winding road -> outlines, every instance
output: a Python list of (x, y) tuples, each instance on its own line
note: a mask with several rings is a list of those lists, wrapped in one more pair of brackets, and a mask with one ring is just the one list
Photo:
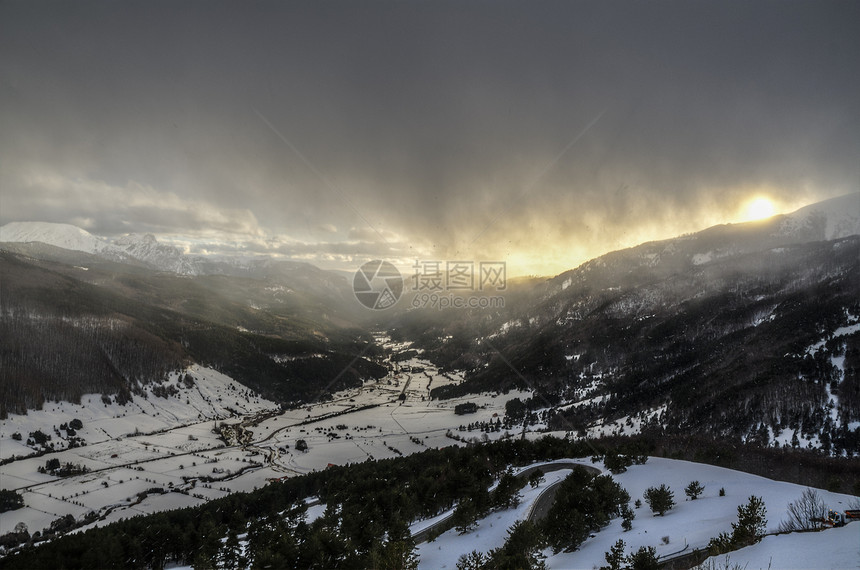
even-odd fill
[[(527, 520), (534, 523), (542, 519), (546, 516), (553, 504), (556, 492), (563, 481), (562, 479), (550, 485), (543, 490), (535, 500), (532, 505), (527, 516)], [(592, 473), (596, 476), (603, 472), (598, 468), (580, 463), (570, 462), (566, 462), (557, 467), (554, 465), (546, 467), (553, 467), (553, 469), (547, 468), (542, 469), (544, 472), (553, 471), (563, 469), (571, 469), (575, 466), (579, 466)], [(541, 469), (538, 465), (533, 470)]]
[[(545, 488), (540, 494), (529, 509), (527, 520), (535, 522), (546, 516), (553, 502), (555, 494), (562, 481), (558, 481)], [(572, 469), (580, 466), (596, 475), (603, 473), (600, 469), (574, 461), (566, 460), (561, 460), (551, 463), (531, 466), (518, 473), (517, 476), (527, 478), (533, 473), (541, 469), (544, 473), (566, 469)], [(453, 508), (449, 515), (427, 527), (414, 533), (413, 538), (416, 544), (427, 541), (432, 536), (436, 536), (452, 528)]]

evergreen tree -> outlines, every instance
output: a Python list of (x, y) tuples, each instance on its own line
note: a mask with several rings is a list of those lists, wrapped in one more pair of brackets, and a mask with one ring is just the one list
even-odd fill
[(484, 553), (474, 550), (468, 554), (464, 554), (459, 557), (456, 566), (456, 570), (483, 570), (488, 562), (488, 558)]
[(502, 475), (502, 476), (492, 494), (492, 505), (496, 508), (512, 508), (519, 505), (520, 498), (519, 491), (525, 483), (524, 479), (515, 476), (509, 471)]
[(622, 527), (624, 531), (628, 531), (632, 530), (632, 522), (635, 517), (635, 513), (629, 506), (629, 504), (625, 504), (622, 508)]
[(646, 490), (644, 494), (645, 499), (652, 511), (662, 517), (665, 512), (671, 509), (675, 505), (673, 494), (670, 488), (663, 484), (658, 487), (651, 487)]
[(207, 512), (201, 520), (199, 528), (201, 537), (199, 546), (193, 557), (192, 566), (196, 569), (212, 569), (216, 568), (216, 563), (220, 548), (220, 539), (222, 532), (217, 526), (211, 514)]
[(456, 530), (461, 534), (464, 534), (470, 530), (477, 520), (479, 513), (474, 500), (470, 497), (466, 497), (458, 504), (452, 516), (452, 521)]
[(625, 544), (623, 540), (619, 539), (610, 549), (609, 551), (605, 553), (605, 558), (607, 562), (607, 566), (602, 566), (599, 570), (621, 570), (626, 558), (624, 557)]
[(236, 531), (230, 528), (226, 540), (223, 544), (219, 552), (219, 566), (223, 568), (244, 568), (248, 562), (242, 554), (242, 551)]
[(0, 490), (0, 513), (6, 512), (12, 510), (16, 510), (24, 506), (24, 502), (23, 497), (13, 490), (7, 490)]
[(767, 522), (766, 516), (766, 509), (763, 501), (760, 497), (750, 496), (747, 504), (738, 506), (738, 519), (737, 523), (732, 523), (733, 532), (732, 535), (732, 542), (737, 548), (757, 542), (764, 534)]
[(542, 528), (549, 543), (556, 552), (563, 550), (571, 551), (577, 548), (588, 536), (590, 532), (598, 530), (607, 524), (612, 518), (621, 514), (623, 507), (630, 499), (629, 494), (625, 491), (609, 476), (594, 477), (583, 469), (576, 468), (560, 485), (555, 495), (553, 505), (541, 523)]
[(696, 500), (700, 494), (701, 495), (705, 488), (696, 480), (695, 481), (691, 481), (685, 489), (685, 494), (692, 500)]
[(516, 570), (527, 568), (540, 570), (546, 568), (541, 550), (543, 539), (539, 530), (534, 524), (528, 521), (518, 521), (508, 529), (508, 534), (505, 544), (501, 547), (490, 552), (488, 566), (494, 569), (503, 570)]
[(629, 570), (659, 570), (660, 566), (656, 554), (656, 549), (650, 546), (646, 547), (642, 545), (639, 550), (629, 556), (627, 560)]

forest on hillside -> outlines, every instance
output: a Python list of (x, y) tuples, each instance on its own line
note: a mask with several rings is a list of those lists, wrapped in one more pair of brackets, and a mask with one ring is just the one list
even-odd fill
[[(267, 333), (251, 330), (234, 324), (247, 310), (221, 307), (218, 322), (167, 307), (177, 303), (186, 291), (182, 289), (169, 294), (169, 287), (159, 304), (153, 304), (129, 292), (126, 285), (132, 278), (126, 275), (116, 280), (107, 274), (98, 285), (69, 276), (69, 266), (41, 266), (0, 250), (0, 359), (4, 363), (0, 371), (1, 414), (25, 413), (27, 409), (39, 409), (46, 401), (59, 400), (78, 402), (83, 393), (102, 393), (122, 403), (140, 393), (140, 385), (165, 381), (167, 374), (194, 362), (222, 371), (268, 398), (288, 405), (325, 396), (324, 387), (331, 391), (359, 385), (363, 379), (383, 377), (387, 370), (375, 361), (380, 353), (369, 334), (361, 329), (337, 329), (326, 337), (318, 334), (320, 327), (316, 323), (272, 317), (287, 323)], [(142, 276), (135, 281), (138, 287), (152, 287)]]

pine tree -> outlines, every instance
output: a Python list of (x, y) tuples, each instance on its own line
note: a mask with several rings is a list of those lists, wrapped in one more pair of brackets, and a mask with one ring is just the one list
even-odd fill
[(705, 488), (697, 481), (691, 481), (685, 489), (685, 494), (692, 500), (696, 500), (700, 494), (701, 495)]
[(669, 510), (675, 505), (673, 493), (665, 484), (661, 484), (659, 488), (651, 487), (646, 490), (644, 497), (652, 511), (662, 517), (665, 512)]
[(539, 530), (534, 524), (528, 521), (518, 521), (508, 529), (508, 534), (505, 544), (501, 547), (490, 552), (488, 566), (498, 570), (527, 568), (539, 570), (546, 568), (544, 558), (540, 551), (543, 545), (543, 539)]
[(660, 567), (656, 554), (656, 548), (649, 546), (647, 547), (641, 546), (638, 551), (632, 554), (627, 559), (629, 570), (658, 570)]
[(628, 531), (632, 530), (632, 522), (635, 517), (635, 512), (630, 508), (628, 504), (625, 504), (622, 509), (622, 516), (623, 520), (622, 523), (622, 527), (624, 531)]
[(484, 553), (474, 550), (468, 554), (464, 554), (459, 557), (456, 566), (456, 570), (483, 570), (488, 561), (488, 557)]
[(760, 497), (750, 496), (748, 503), (745, 505), (738, 506), (738, 523), (732, 523), (733, 532), (731, 542), (737, 547), (745, 546), (758, 541), (764, 534), (767, 522), (766, 516), (766, 509), (763, 501)]
[(607, 562), (608, 566), (602, 566), (599, 570), (620, 570), (625, 561), (624, 551), (626, 546), (623, 540), (619, 539), (610, 549), (609, 551), (605, 553), (605, 558)]

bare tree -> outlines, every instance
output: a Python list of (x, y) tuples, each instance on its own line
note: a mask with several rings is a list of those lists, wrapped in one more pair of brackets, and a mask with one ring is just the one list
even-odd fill
[(780, 532), (790, 532), (802, 530), (813, 530), (821, 527), (827, 514), (827, 508), (824, 501), (816, 490), (812, 488), (807, 488), (798, 500), (790, 502), (787, 509), (788, 519), (782, 522), (779, 528)]

